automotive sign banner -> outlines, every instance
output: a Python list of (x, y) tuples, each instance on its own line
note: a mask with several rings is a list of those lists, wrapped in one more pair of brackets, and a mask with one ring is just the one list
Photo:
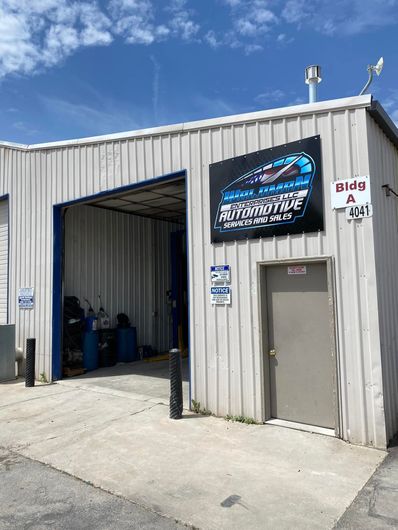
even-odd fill
[(323, 203), (320, 136), (314, 136), (309, 138), (215, 163), (210, 166), (211, 238), (213, 243), (250, 238), (269, 237), (323, 230)]

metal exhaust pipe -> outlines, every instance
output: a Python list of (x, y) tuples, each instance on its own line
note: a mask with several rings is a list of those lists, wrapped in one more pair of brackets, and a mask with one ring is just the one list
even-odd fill
[(311, 65), (305, 68), (305, 82), (309, 87), (309, 103), (315, 103), (317, 100), (317, 85), (322, 81), (321, 74), (321, 67), (318, 65)]

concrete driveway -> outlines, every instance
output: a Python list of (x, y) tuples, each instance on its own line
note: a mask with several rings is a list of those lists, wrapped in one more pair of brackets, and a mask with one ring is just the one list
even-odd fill
[(186, 411), (183, 420), (173, 421), (168, 419), (168, 408), (162, 399), (114, 387), (103, 377), (93, 382), (93, 378), (66, 380), (60, 384), (38, 386), (26, 389), (23, 382), (0, 385), (0, 445), (32, 459), (42, 462), (148, 508), (157, 513), (203, 529), (292, 529), (327, 529), (333, 526), (385, 456), (385, 452), (349, 445), (337, 439), (269, 425), (245, 425), (227, 422), (220, 418), (198, 416)]
[(44, 464), (0, 448), (0, 530), (43, 530), (51, 528), (57, 530), (186, 530), (186, 526), (151, 512), (127, 500), (102, 490)]

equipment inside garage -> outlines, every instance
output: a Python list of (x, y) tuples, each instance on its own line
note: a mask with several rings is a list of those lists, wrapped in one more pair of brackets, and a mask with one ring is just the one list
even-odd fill
[(186, 222), (185, 179), (180, 178), (137, 188), (133, 186), (120, 192), (97, 196), (69, 207), (64, 210), (63, 313), (62, 365), (64, 376), (78, 375), (103, 367), (109, 367), (121, 362), (154, 361), (167, 360), (169, 348), (178, 347), (186, 357), (188, 352)]

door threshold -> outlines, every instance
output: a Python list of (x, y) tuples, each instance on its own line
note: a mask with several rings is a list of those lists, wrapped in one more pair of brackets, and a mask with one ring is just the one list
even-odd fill
[(294, 422), (275, 418), (272, 418), (264, 422), (265, 424), (274, 425), (293, 429), (308, 432), (325, 435), (326, 436), (337, 437), (334, 429), (327, 428)]

